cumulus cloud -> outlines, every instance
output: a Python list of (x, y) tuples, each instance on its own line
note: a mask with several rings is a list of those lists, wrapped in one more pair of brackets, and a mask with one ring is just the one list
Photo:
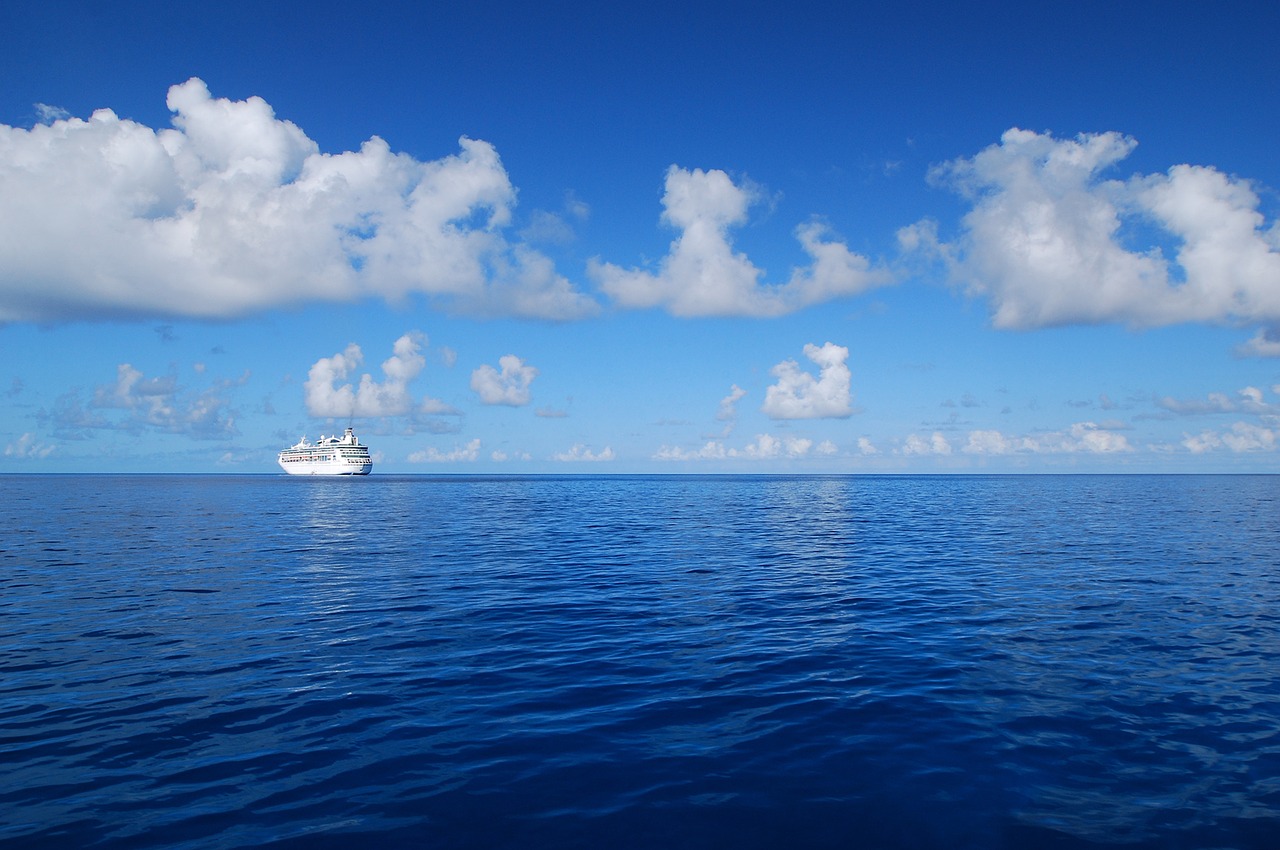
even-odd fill
[(158, 418), (166, 417), (172, 413), (169, 403), (175, 393), (177, 385), (176, 377), (171, 375), (155, 378), (145, 378), (142, 372), (128, 363), (118, 364), (116, 383), (96, 388), (92, 403), (93, 407), (146, 411), (147, 415)]
[(950, 455), (953, 447), (941, 432), (935, 432), (927, 438), (914, 434), (909, 435), (904, 441), (901, 450), (904, 455), (911, 456), (937, 455), (942, 456)]
[(1236, 453), (1275, 451), (1280, 441), (1280, 430), (1244, 422), (1236, 422), (1229, 430), (1216, 432), (1207, 430), (1198, 435), (1185, 435), (1182, 445), (1194, 454), (1201, 454), (1211, 451), (1224, 449)]
[(489, 364), (483, 364), (472, 373), (470, 386), (479, 396), (483, 403), (492, 405), (524, 406), (531, 401), (530, 384), (539, 373), (537, 368), (526, 364), (516, 355), (505, 355), (499, 358), (500, 371)]
[(439, 401), (425, 397), (419, 402), (409, 393), (408, 386), (424, 368), (426, 360), (422, 350), (427, 344), (427, 336), (417, 331), (404, 334), (393, 344), (393, 354), (380, 365), (385, 377), (380, 383), (369, 373), (362, 374), (356, 384), (345, 381), (363, 364), (363, 353), (359, 345), (351, 342), (342, 352), (318, 360), (311, 366), (304, 387), (305, 404), (310, 415), (319, 418), (377, 418), (454, 412)]
[(1069, 454), (1073, 453), (1102, 454), (1130, 452), (1134, 449), (1123, 434), (1093, 422), (1075, 423), (1066, 430), (1019, 436), (1008, 436), (997, 430), (976, 430), (969, 433), (967, 442), (963, 449), (965, 453), (979, 455), (1041, 454)]
[(653, 459), (663, 461), (745, 460), (754, 461), (785, 458), (798, 459), (814, 454), (827, 455), (836, 453), (836, 447), (828, 441), (824, 441), (816, 446), (811, 439), (793, 436), (779, 437), (769, 434), (758, 434), (753, 442), (740, 448), (727, 447), (723, 441), (713, 439), (696, 449), (665, 445), (660, 447), (653, 455)]
[(662, 445), (653, 455), (653, 459), (665, 461), (716, 460), (724, 459), (731, 456), (722, 441), (712, 440), (697, 449), (687, 449), (677, 446)]
[[(1157, 399), (1157, 405), (1175, 414), (1189, 416), (1218, 414), (1229, 415), (1249, 415), (1257, 417), (1257, 424), (1238, 420), (1228, 430), (1205, 429), (1198, 434), (1185, 434), (1181, 445), (1194, 454), (1223, 450), (1237, 453), (1271, 451), (1277, 449), (1277, 437), (1280, 433), (1276, 426), (1280, 421), (1280, 408), (1268, 402), (1262, 389), (1248, 385), (1233, 394), (1211, 393), (1203, 399), (1176, 399), (1168, 397)], [(1272, 386), (1271, 393), (1280, 393), (1280, 386)]]
[(279, 118), (261, 97), (238, 101), (212, 97), (203, 81), (195, 78), (169, 89), (167, 105), (174, 114), (171, 128), (156, 130), (100, 108), (87, 120), (46, 112), (49, 121), (28, 129), (0, 126), (0, 321), (51, 321), (107, 317), (233, 317), (280, 305), (315, 301), (344, 302), (375, 295), (395, 301), (417, 292), (450, 308), (474, 313), (569, 318), (591, 314), (598, 305), (572, 287), (540, 252), (506, 237), (517, 195), (492, 144), (463, 137), (459, 153), (426, 163), (392, 151), (384, 140), (373, 136), (359, 150), (327, 155), (295, 124)]
[(784, 456), (791, 458), (798, 458), (806, 456), (813, 447), (813, 441), (807, 438), (789, 436), (781, 439), (768, 434), (759, 434), (754, 443), (748, 445), (742, 450), (741, 455), (749, 459), (769, 459)]
[(50, 408), (41, 408), (37, 415), (37, 419), (52, 430), (54, 437), (65, 440), (86, 440), (94, 430), (116, 428), (114, 421), (109, 420), (100, 410), (91, 410), (83, 403), (78, 390), (71, 390), (56, 397)]
[(764, 274), (746, 255), (735, 251), (729, 236), (730, 230), (746, 222), (749, 208), (758, 197), (752, 187), (736, 185), (723, 170), (688, 170), (672, 165), (666, 175), (662, 222), (681, 231), (656, 271), (628, 269), (593, 259), (588, 271), (600, 288), (621, 306), (632, 308), (663, 308), (677, 316), (778, 316), (834, 298), (852, 296), (889, 280), (885, 272), (872, 269), (868, 259), (851, 251), (821, 223), (809, 222), (796, 227), (795, 235), (811, 261), (808, 266), (795, 269), (786, 284), (768, 285), (762, 281)]
[(1237, 353), (1242, 356), (1249, 357), (1272, 358), (1280, 357), (1280, 326), (1271, 325), (1257, 331), (1247, 342), (1238, 347)]
[(767, 416), (777, 419), (848, 418), (853, 412), (850, 389), (851, 375), (845, 362), (849, 353), (847, 348), (828, 342), (821, 346), (805, 344), (804, 355), (819, 367), (818, 378), (802, 370), (796, 360), (786, 360), (773, 367), (771, 372), (779, 381), (767, 389), (765, 401), (761, 409)]
[(185, 435), (197, 439), (228, 439), (239, 433), (228, 394), (249, 380), (248, 372), (237, 379), (218, 379), (202, 389), (188, 388), (179, 384), (176, 375), (149, 377), (129, 363), (117, 365), (115, 381), (95, 387), (86, 406), (76, 390), (56, 398), (51, 410), (41, 410), (37, 418), (53, 427), (55, 436), (64, 439), (83, 439), (94, 430), (153, 431)]
[(519, 232), (520, 237), (528, 242), (559, 245), (567, 244), (573, 241), (575, 235), (572, 227), (560, 215), (543, 210), (535, 210), (530, 217), (530, 223)]
[(417, 463), (471, 462), (478, 460), (481, 442), (478, 437), (461, 446), (458, 446), (447, 452), (442, 452), (434, 447), (430, 447), (425, 450), (411, 453), (408, 457), (408, 462)]
[(1244, 413), (1262, 415), (1278, 412), (1276, 408), (1266, 402), (1262, 391), (1256, 387), (1248, 386), (1238, 391), (1234, 396), (1223, 393), (1210, 393), (1205, 399), (1177, 399), (1170, 397), (1157, 398), (1157, 405), (1170, 412), (1181, 415), (1226, 414)]
[(899, 233), (903, 248), (934, 249), (972, 293), (989, 298), (997, 328), (1031, 328), (1078, 323), (1120, 322), (1142, 327), (1187, 322), (1275, 322), (1280, 316), (1280, 230), (1259, 212), (1259, 196), (1250, 183), (1205, 166), (1177, 165), (1162, 174), (1132, 176), (1125, 180), (1103, 178), (1135, 148), (1135, 140), (1112, 131), (1066, 139), (1014, 128), (1004, 134), (999, 142), (969, 159), (955, 160), (935, 170), (933, 177), (968, 198), (974, 206), (963, 218), (963, 235), (951, 244), (938, 240), (935, 226), (926, 221)]
[(3, 456), (17, 459), (42, 459), (54, 453), (56, 446), (40, 442), (36, 435), (28, 432), (21, 435), (17, 440), (6, 445)]
[(33, 105), (39, 118), (42, 123), (50, 123), (54, 121), (70, 117), (69, 112), (63, 108), (38, 102)]
[(576, 444), (567, 451), (553, 454), (551, 459), (560, 462), (600, 462), (611, 461), (615, 459), (615, 455), (611, 447), (605, 447), (601, 452), (596, 452), (584, 444)]
[(748, 393), (737, 385), (733, 383), (730, 393), (720, 401), (716, 419), (723, 421), (733, 421), (737, 416), (736, 404)]

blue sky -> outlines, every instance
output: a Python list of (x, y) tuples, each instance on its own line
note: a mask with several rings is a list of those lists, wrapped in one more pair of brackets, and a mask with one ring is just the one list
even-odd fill
[(274, 472), (278, 448), (354, 425), (384, 473), (583, 473), (1280, 472), (1280, 108), (1280, 9), (1254, 3), (906, 4), (813, 3), (485, 4), (92, 4), (51, 2), (0, 9), (0, 379), (0, 472)]

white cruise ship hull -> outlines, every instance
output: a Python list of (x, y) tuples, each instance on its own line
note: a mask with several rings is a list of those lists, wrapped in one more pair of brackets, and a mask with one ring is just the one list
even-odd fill
[(373, 467), (371, 462), (356, 463), (343, 459), (325, 461), (309, 460), (305, 459), (293, 460), (281, 458), (279, 464), (286, 473), (293, 475), (321, 475), (325, 476), (346, 475), (368, 475)]
[(352, 428), (348, 427), (342, 437), (323, 437), (316, 443), (310, 443), (304, 436), (298, 444), (279, 452), (278, 463), (285, 472), (292, 475), (331, 476), (356, 475), (366, 475), (370, 473), (373, 464), (367, 447), (361, 444), (355, 436)]

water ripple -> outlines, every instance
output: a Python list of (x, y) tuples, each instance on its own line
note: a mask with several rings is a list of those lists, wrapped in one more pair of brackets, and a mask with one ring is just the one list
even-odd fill
[(21, 507), (21, 535), (0, 544), (0, 845), (18, 847), (554, 847), (1280, 847), (1280, 530), (1274, 512), (1280, 480), (1269, 477), (686, 478), (370, 478), (356, 482), (245, 476), (3, 476), (0, 493)]

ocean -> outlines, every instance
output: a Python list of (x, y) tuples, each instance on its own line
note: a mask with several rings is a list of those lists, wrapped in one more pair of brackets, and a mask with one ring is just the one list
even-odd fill
[(0, 847), (9, 848), (1023, 848), (1280, 848), (1280, 476), (602, 477), (387, 476), (364, 478), (314, 479), (269, 475), (2, 475), (0, 488), (10, 524), (0, 539)]

